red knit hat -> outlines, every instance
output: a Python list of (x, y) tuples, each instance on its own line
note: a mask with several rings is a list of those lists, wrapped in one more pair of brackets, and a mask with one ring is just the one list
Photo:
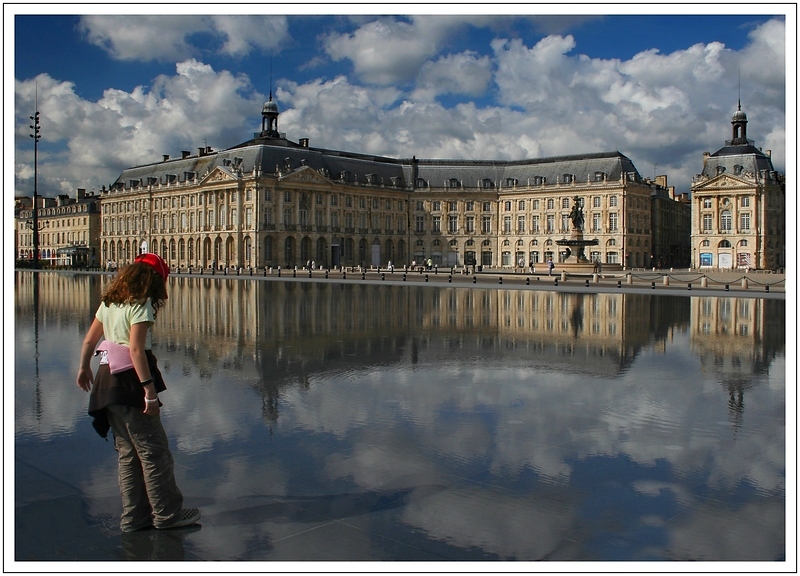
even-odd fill
[(169, 274), (169, 267), (161, 257), (154, 253), (143, 253), (136, 256), (134, 261), (143, 263), (151, 267), (166, 281)]

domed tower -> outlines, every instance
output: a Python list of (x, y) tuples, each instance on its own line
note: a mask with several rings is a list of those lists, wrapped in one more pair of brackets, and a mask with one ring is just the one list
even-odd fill
[(272, 93), (270, 90), (269, 100), (264, 105), (262, 109), (262, 126), (261, 137), (280, 137), (278, 130), (278, 119), (279, 113), (277, 105), (272, 98)]
[(730, 142), (730, 146), (743, 146), (748, 144), (746, 130), (747, 122), (747, 117), (744, 111), (741, 110), (741, 103), (739, 100), (737, 111), (733, 114), (731, 122), (732, 126), (732, 138)]

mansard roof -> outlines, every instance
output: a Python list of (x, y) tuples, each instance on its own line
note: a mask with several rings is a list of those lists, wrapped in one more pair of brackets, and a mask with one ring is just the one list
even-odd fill
[(598, 176), (610, 181), (618, 181), (624, 172), (630, 180), (641, 182), (641, 177), (631, 160), (617, 151), (511, 161), (453, 160), (427, 160), (421, 159), (417, 161), (417, 178), (422, 178), (432, 187), (448, 186), (453, 177), (464, 187), (483, 187), (483, 180), (490, 180), (494, 186), (508, 186), (509, 181), (515, 181), (519, 185), (535, 184), (537, 178), (542, 178), (546, 184), (564, 183), (566, 176), (578, 183), (593, 182), (598, 180)]
[(460, 187), (475, 188), (498, 187), (507, 187), (510, 179), (520, 185), (533, 184), (535, 179), (543, 179), (548, 184), (563, 182), (566, 174), (579, 183), (604, 179), (617, 182), (624, 172), (630, 180), (641, 182), (641, 177), (631, 160), (618, 151), (511, 161), (490, 160), (400, 159), (310, 147), (281, 138), (257, 138), (223, 151), (214, 152), (202, 150), (196, 155), (128, 168), (120, 174), (112, 188), (126, 188), (132, 184), (139, 185), (175, 183), (202, 177), (218, 167), (249, 174), (255, 170), (265, 174), (285, 174), (305, 166), (315, 169), (332, 181), (392, 186), (400, 188), (417, 186), (418, 178), (424, 180), (424, 186), (450, 187), (455, 179)]
[(774, 169), (771, 158), (750, 143), (743, 145), (727, 145), (709, 156), (703, 168), (702, 175), (710, 178), (715, 176), (721, 171), (733, 173), (745, 172), (753, 174), (760, 174), (764, 172), (773, 173)]

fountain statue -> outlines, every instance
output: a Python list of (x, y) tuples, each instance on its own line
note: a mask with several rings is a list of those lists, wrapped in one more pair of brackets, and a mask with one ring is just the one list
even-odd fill
[(572, 253), (572, 248), (576, 248), (577, 252), (574, 264), (585, 265), (590, 263), (585, 254), (585, 246), (595, 246), (599, 243), (597, 239), (586, 240), (583, 236), (584, 216), (580, 197), (576, 196), (573, 198), (574, 204), (570, 213), (570, 217), (572, 224), (572, 229), (570, 238), (555, 241), (557, 245), (565, 247), (565, 259), (561, 266), (572, 264), (570, 260)]

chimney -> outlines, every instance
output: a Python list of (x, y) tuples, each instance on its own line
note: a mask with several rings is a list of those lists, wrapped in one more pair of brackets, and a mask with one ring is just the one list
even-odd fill
[(86, 195), (86, 190), (82, 188), (78, 188), (77, 191), (77, 199), (80, 200), (85, 199)]
[(309, 138), (301, 138), (299, 141), (300, 146), (304, 148), (309, 148)]
[(163, 157), (163, 161), (165, 162), (169, 160), (170, 156), (168, 154), (164, 154)]
[(198, 156), (204, 156), (205, 152), (205, 148), (201, 147), (199, 148), (198, 149)]
[(771, 158), (771, 150), (766, 150), (766, 156), (770, 158)]
[(710, 152), (704, 152), (703, 155), (703, 166), (705, 169), (705, 167), (710, 156)]
[(182, 151), (181, 154), (182, 155), (181, 158), (184, 159), (190, 156), (190, 151)]

